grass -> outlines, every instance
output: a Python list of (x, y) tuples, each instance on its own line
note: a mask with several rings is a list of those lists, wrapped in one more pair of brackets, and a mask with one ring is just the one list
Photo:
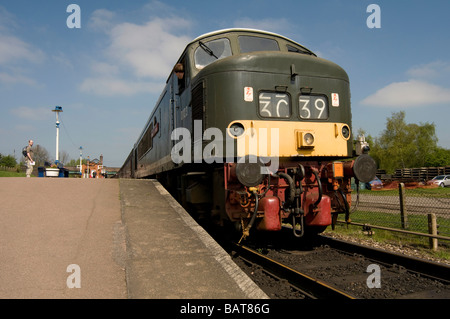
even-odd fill
[[(381, 226), (395, 228), (401, 228), (401, 222), (399, 214), (386, 213), (374, 212), (360, 211), (356, 211), (350, 215), (351, 221), (358, 223), (362, 223)], [(427, 215), (409, 214), (407, 216), (408, 226), (405, 230), (424, 233), (428, 233), (428, 222)], [(440, 235), (446, 236), (450, 237), (450, 219), (437, 216), (437, 224), (439, 225), (439, 229)]]
[[(439, 187), (434, 188), (425, 188), (405, 189), (405, 196), (422, 197), (450, 198), (450, 187), (444, 187), (446, 188)], [(399, 196), (399, 190), (394, 188), (395, 189), (379, 190), (370, 191), (372, 190), (360, 190), (360, 194), (370, 195), (377, 196)], [(352, 192), (356, 195), (356, 190)]]
[[(407, 234), (380, 229), (372, 228), (373, 234), (369, 235), (368, 233), (363, 231), (361, 226), (343, 224), (338, 223), (333, 231), (330, 227), (329, 231), (359, 239), (366, 239), (370, 238), (375, 241), (382, 243), (410, 247), (417, 250), (434, 257), (450, 260), (450, 241), (444, 240), (439, 240), (439, 247), (438, 251), (434, 252), (430, 249), (429, 242), (429, 238), (422, 236)], [(355, 212), (350, 215), (351, 221), (356, 223), (360, 223), (401, 229), (400, 220), (400, 216), (397, 214), (366, 212)], [(423, 215), (408, 215), (408, 221), (409, 227), (405, 230), (423, 233), (428, 233), (428, 225), (427, 216)], [(437, 222), (439, 226), (439, 234), (445, 236), (450, 236), (450, 219), (438, 217)]]
[(26, 177), (26, 173), (24, 172), (20, 172), (20, 173), (12, 171), (1, 171), (0, 169), (0, 177)]
[(399, 233), (380, 229), (372, 229), (372, 234), (370, 235), (362, 230), (361, 226), (342, 224), (336, 224), (334, 231), (330, 228), (325, 232), (330, 232), (340, 234), (354, 238), (365, 240), (369, 239), (384, 244), (389, 244), (404, 247), (408, 247), (429, 256), (443, 259), (450, 260), (450, 241), (439, 240), (438, 250), (434, 252), (430, 248), (429, 243), (429, 239), (425, 237)]

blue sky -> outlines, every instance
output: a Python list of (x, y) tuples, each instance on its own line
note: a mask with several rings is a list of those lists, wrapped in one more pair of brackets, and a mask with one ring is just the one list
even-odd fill
[[(285, 1), (158, 1), (70, 0), (28, 1), (20, 0), (10, 1), (0, 0), (0, 153), (4, 155), (16, 153), (18, 160), (20, 151), (30, 138), (47, 149), (54, 160), (55, 154), (55, 114), (51, 111), (57, 105), (62, 105), (60, 139), (60, 149), (68, 153), (70, 158), (79, 158), (79, 146), (83, 147), (83, 155), (92, 159), (104, 155), (105, 166), (121, 166), (130, 151), (152, 110), (173, 65), (189, 41), (202, 34), (219, 29), (234, 27), (257, 28), (282, 34), (304, 45), (321, 56), (342, 66), (349, 73), (352, 97), (353, 132), (361, 128), (373, 136), (379, 136), (392, 112), (405, 111), (407, 123), (435, 123), (440, 146), (450, 148), (449, 112), (450, 100), (450, 42), (448, 36), (450, 29), (450, 2), (433, 0), (365, 1), (361, 0)], [(68, 29), (66, 21), (70, 14), (65, 11), (71, 3), (79, 5), (81, 12), (81, 28)], [(366, 21), (370, 14), (365, 11), (370, 3), (378, 4), (381, 11), (381, 28), (368, 28)]]

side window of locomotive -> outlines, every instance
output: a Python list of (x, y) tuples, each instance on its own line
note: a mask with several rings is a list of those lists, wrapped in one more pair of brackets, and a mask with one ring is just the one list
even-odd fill
[(259, 101), (258, 112), (261, 117), (272, 118), (290, 118), (291, 114), (290, 100), (290, 96), (286, 93), (272, 92), (259, 92)]
[(328, 98), (324, 95), (300, 95), (299, 100), (299, 113), (301, 119), (314, 120), (324, 120), (328, 119), (329, 114), (328, 107)]
[(280, 51), (279, 46), (277, 41), (273, 39), (264, 38), (252, 36), (240, 36), (238, 37), (240, 48), (240, 52), (245, 53), (257, 51)]
[(230, 42), (228, 38), (222, 38), (203, 43), (196, 49), (194, 55), (195, 65), (197, 69), (202, 69), (215, 61), (232, 55), (231, 47)]

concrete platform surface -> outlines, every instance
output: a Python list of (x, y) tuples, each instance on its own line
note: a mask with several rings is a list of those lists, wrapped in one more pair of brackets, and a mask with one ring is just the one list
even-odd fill
[(54, 178), (0, 178), (0, 298), (66, 298), (70, 299), (87, 298), (115, 299), (122, 298), (154, 298), (213, 299), (268, 298), (234, 263), (231, 259), (181, 207), (156, 180), (80, 179)]
[(120, 251), (124, 249), (125, 235), (121, 228), (121, 219), (118, 180), (50, 178), (0, 178), (0, 298), (127, 298), (124, 259), (120, 260), (115, 257), (123, 255)]

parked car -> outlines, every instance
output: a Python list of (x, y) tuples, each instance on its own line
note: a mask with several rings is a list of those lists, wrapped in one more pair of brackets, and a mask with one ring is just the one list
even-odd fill
[(438, 175), (428, 182), (427, 184), (432, 185), (436, 185), (440, 187), (443, 187), (450, 186), (450, 175)]
[(366, 188), (366, 189), (370, 190), (377, 189), (381, 189), (383, 188), (383, 184), (381, 180), (377, 177), (376, 176), (373, 180), (365, 184)]

